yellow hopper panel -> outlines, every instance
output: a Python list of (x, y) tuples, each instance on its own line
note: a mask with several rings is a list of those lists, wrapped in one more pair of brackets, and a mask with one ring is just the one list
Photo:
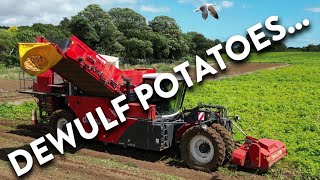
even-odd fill
[(33, 76), (36, 76), (41, 74), (45, 72), (51, 68), (59, 62), (63, 57), (58, 51), (54, 45), (50, 43), (19, 43), (20, 68), (24, 70), (24, 71)]

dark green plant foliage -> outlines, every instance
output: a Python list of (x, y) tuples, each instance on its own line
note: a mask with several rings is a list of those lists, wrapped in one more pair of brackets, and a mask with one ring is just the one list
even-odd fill
[[(238, 114), (242, 118), (238, 123), (248, 134), (258, 138), (262, 137), (276, 139), (284, 142), (287, 146), (289, 153), (286, 158), (278, 163), (271, 170), (269, 174), (274, 175), (277, 173), (290, 175), (287, 177), (295, 177), (303, 179), (315, 179), (319, 177), (320, 167), (320, 80), (320, 53), (289, 52), (283, 52), (279, 53), (274, 53), (252, 54), (247, 62), (270, 62), (289, 63), (290, 66), (272, 70), (262, 70), (256, 73), (229, 78), (217, 81), (206, 81), (189, 90), (183, 106), (192, 107), (200, 101), (218, 105), (225, 105), (231, 115)], [(238, 132), (235, 135), (236, 140), (244, 140), (242, 134)]]

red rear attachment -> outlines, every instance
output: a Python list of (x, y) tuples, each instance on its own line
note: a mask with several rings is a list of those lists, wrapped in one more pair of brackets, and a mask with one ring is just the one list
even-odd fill
[(268, 139), (264, 138), (258, 140), (249, 136), (246, 136), (246, 139), (244, 144), (243, 145), (239, 145), (239, 148), (234, 151), (232, 155), (232, 163), (241, 166), (248, 168), (261, 170), (266, 171), (275, 163), (279, 161), (281, 159), (287, 154), (287, 150), (285, 144), (277, 140)]

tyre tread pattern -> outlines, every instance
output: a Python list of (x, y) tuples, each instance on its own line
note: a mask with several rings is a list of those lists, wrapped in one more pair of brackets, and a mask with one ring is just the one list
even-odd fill
[[(224, 160), (225, 156), (225, 145), (223, 140), (219, 133), (215, 131), (215, 130), (211, 128), (203, 129), (199, 126), (195, 126), (190, 128), (184, 133), (182, 137), (180, 146), (181, 156), (185, 163), (190, 167), (197, 170), (207, 171), (212, 172), (217, 170), (222, 164)], [(215, 151), (213, 159), (209, 163), (202, 165), (197, 165), (190, 156), (189, 152), (189, 143), (192, 137), (199, 134), (204, 132), (209, 134), (211, 137), (214, 148), (215, 146)]]
[(72, 122), (73, 121), (75, 116), (74, 116), (72, 112), (66, 110), (60, 109), (58, 110), (57, 110), (51, 114), (49, 124), (49, 132), (54, 136), (52, 137), (56, 137), (57, 135), (57, 121), (61, 118), (63, 117), (70, 122)]
[(234, 150), (234, 142), (232, 137), (229, 131), (226, 130), (222, 125), (218, 124), (212, 124), (211, 127), (213, 129), (217, 132), (218, 132), (221, 137), (222, 137), (225, 144), (225, 158), (223, 164), (222, 164), (223, 166), (229, 164), (232, 158), (232, 154)]

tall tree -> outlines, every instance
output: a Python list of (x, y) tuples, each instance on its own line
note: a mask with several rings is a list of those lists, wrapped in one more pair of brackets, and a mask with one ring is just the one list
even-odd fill
[(168, 59), (170, 51), (169, 41), (167, 37), (163, 35), (156, 33), (152, 41), (153, 45), (153, 57), (158, 60)]
[(145, 38), (144, 34), (142, 34), (141, 30), (151, 30), (147, 25), (145, 17), (144, 17), (138, 13), (131, 9), (127, 8), (112, 8), (108, 13), (110, 14), (114, 23), (117, 27), (125, 36), (130, 38), (135, 37), (140, 39), (144, 39)]
[(17, 40), (15, 34), (16, 36), (16, 32), (9, 30), (0, 29), (0, 62), (4, 62), (6, 66), (14, 66), (19, 64), (18, 58), (17, 55), (18, 55), (16, 47)]
[(67, 37), (71, 36), (70, 27), (70, 23), (71, 23), (70, 19), (69, 19), (66, 17), (64, 17), (62, 21), (59, 23), (58, 27), (62, 30), (66, 37)]
[(18, 41), (19, 42), (32, 43), (36, 41), (37, 36), (40, 36), (41, 34), (40, 32), (36, 31), (31, 28), (20, 28), (20, 26), (16, 36)]
[[(98, 37), (98, 41), (93, 43), (95, 43), (95, 45), (91, 47), (100, 52), (98, 53), (109, 54), (114, 54), (118, 55), (122, 53), (124, 50), (124, 48), (120, 42), (123, 38), (124, 39), (122, 34), (113, 23), (112, 21), (112, 17), (98, 5), (94, 4), (88, 6), (77, 15), (85, 19), (86, 19), (88, 25), (92, 26), (96, 33)], [(73, 28), (72, 33), (76, 33), (76, 28)], [(72, 21), (73, 17), (71, 20)], [(75, 25), (74, 23), (73, 26)]]
[(192, 56), (198, 55), (203, 58), (204, 58), (207, 56), (206, 51), (210, 48), (220, 43), (219, 39), (214, 41), (207, 38), (203, 35), (196, 32), (188, 32), (186, 35), (186, 39), (188, 40), (189, 50), (189, 54), (194, 55)]
[(189, 45), (188, 47), (187, 41), (183, 35), (183, 34), (179, 27), (174, 19), (167, 16), (158, 16), (153, 19), (153, 20), (149, 22), (149, 25), (155, 33), (159, 34), (165, 37), (166, 37), (169, 47), (169, 53), (168, 58), (173, 59), (178, 59), (187, 54), (189, 50)]
[(145, 58), (150, 57), (153, 53), (152, 44), (150, 41), (146, 41), (140, 40), (136, 38), (131, 38), (126, 41), (127, 43), (127, 55), (128, 57)]
[(87, 19), (81, 16), (77, 15), (75, 16), (73, 16), (70, 23), (70, 31), (76, 36), (80, 39), (86, 44), (90, 47), (95, 49), (97, 44), (100, 40), (99, 36), (93, 26), (91, 22)]
[(58, 42), (62, 39), (66, 38), (66, 35), (61, 28), (58, 27), (60, 26), (55, 26), (51, 24), (46, 24), (36, 23), (31, 26), (31, 29), (36, 32), (40, 32), (45, 38), (51, 42)]
[[(125, 46), (125, 52), (124, 56), (128, 58), (151, 58), (153, 53), (153, 46), (152, 41), (155, 37), (155, 36), (151, 28), (147, 25), (145, 17), (136, 12), (131, 9), (127, 8), (113, 8), (108, 12), (110, 15), (114, 23), (118, 29), (120, 31), (123, 33), (125, 38), (121, 41)], [(138, 44), (134, 44), (134, 42)]]
[(14, 34), (13, 32), (12, 34), (12, 32), (8, 30), (0, 29), (0, 53), (4, 52), (8, 53), (12, 50), (11, 49), (15, 47), (16, 40)]

